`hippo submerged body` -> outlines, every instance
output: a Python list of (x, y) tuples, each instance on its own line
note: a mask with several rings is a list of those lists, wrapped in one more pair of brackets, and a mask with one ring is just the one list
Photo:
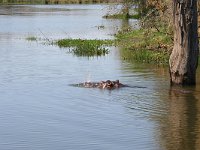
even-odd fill
[(119, 82), (119, 80), (114, 81), (106, 80), (108, 81), (94, 82), (86, 82), (77, 84), (76, 86), (81, 87), (89, 88), (93, 88), (108, 89), (113, 89), (117, 88), (126, 87), (126, 85), (123, 85), (123, 84)]

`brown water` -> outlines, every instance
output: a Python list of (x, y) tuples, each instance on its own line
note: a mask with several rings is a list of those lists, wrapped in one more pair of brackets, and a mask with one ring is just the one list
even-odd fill
[[(5, 150), (40, 150), (70, 149), (77, 150), (89, 149), (102, 150), (195, 150), (200, 149), (200, 127), (199, 123), (200, 97), (200, 81), (198, 78), (198, 83), (196, 87), (184, 87), (186, 88), (175, 87), (171, 88), (169, 84), (168, 67), (157, 67), (156, 65), (140, 64), (123, 60), (123, 52), (115, 47), (110, 48), (110, 54), (103, 57), (94, 58), (77, 57), (70, 54), (64, 49), (60, 49), (55, 46), (44, 45), (40, 42), (29, 42), (25, 39), (30, 36), (36, 36), (42, 38), (56, 39), (65, 37), (69, 38), (108, 39), (113, 38), (113, 34), (122, 26), (122, 22), (118, 20), (106, 20), (101, 17), (106, 9), (107, 5), (52, 5), (48, 6), (0, 6), (0, 96), (0, 149)], [(114, 80), (118, 79), (123, 83), (132, 86), (141, 86), (146, 88), (130, 88), (128, 87), (112, 91), (96, 89), (78, 88), (69, 85), (89, 80), (94, 81), (106, 80), (108, 79)], [(132, 20), (128, 23), (134, 26), (136, 21)], [(200, 74), (200, 70), (198, 70), (197, 79)], [(103, 25), (103, 29), (97, 28)]]

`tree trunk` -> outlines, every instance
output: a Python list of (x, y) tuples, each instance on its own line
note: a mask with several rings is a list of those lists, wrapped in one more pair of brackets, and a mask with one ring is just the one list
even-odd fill
[(173, 0), (173, 8), (174, 30), (174, 45), (172, 53), (170, 57), (169, 63), (170, 69), (171, 84), (186, 85), (194, 85), (196, 82), (196, 71), (198, 63), (198, 55), (199, 51), (198, 44), (198, 38), (197, 27), (198, 29), (197, 20), (197, 0)]

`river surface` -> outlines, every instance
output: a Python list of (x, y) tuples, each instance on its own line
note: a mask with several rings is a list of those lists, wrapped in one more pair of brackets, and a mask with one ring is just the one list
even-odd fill
[[(35, 36), (44, 39), (55, 40), (61, 38), (107, 39), (112, 39), (114, 33), (127, 23), (121, 22), (120, 20), (107, 20), (102, 18), (108, 8), (108, 5), (41, 5), (35, 6), (31, 5), (17, 6), (0, 6), (0, 149), (5, 150), (122, 150), (200, 150), (200, 83), (199, 79), (196, 87), (190, 87), (180, 88), (178, 87), (170, 88), (168, 71), (168, 67), (159, 67), (155, 65), (140, 64), (129, 61), (123, 60), (123, 51), (116, 47), (111, 47), (108, 55), (100, 57), (78, 57), (71, 54), (65, 49), (61, 49), (56, 46), (47, 45), (40, 41), (26, 41), (27, 37)], [(127, 87), (116, 90), (104, 90), (88, 88), (80, 88), (69, 85), (87, 81), (99, 81), (108, 79), (113, 80), (119, 79), (122, 83), (137, 87), (133, 88)], [(133, 27), (137, 27), (137, 20), (130, 20), (128, 23)], [(197, 79), (200, 73), (198, 69)]]

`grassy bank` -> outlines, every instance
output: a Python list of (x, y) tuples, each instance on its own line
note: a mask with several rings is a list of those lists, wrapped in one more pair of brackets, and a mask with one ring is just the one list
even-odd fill
[(162, 32), (158, 32), (155, 30), (151, 29), (149, 30), (145, 29), (141, 29), (139, 30), (135, 30), (127, 32), (119, 32), (116, 36), (118, 45), (123, 49), (125, 55), (121, 56), (125, 59), (130, 60), (128, 59), (133, 59), (136, 61), (151, 63), (162, 64), (168, 64), (169, 57), (172, 47), (172, 40), (170, 36)]
[(113, 44), (114, 42), (110, 40), (91, 40), (73, 39), (61, 39), (54, 43), (57, 45), (61, 48), (69, 48), (69, 52), (72, 52), (74, 55), (79, 56), (99, 56), (108, 54), (109, 52), (108, 46), (114, 45)]

